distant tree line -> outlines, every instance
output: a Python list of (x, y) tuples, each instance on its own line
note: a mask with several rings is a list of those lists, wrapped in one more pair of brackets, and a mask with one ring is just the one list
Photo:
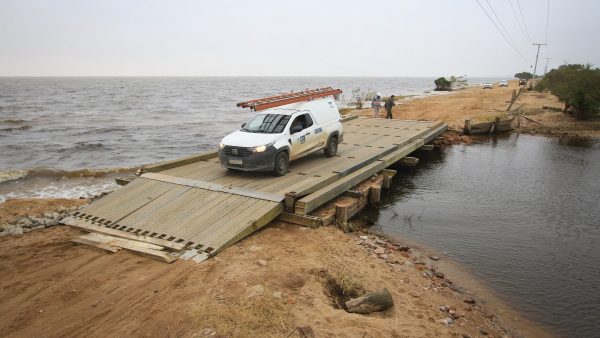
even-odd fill
[(594, 68), (591, 64), (566, 64), (550, 71), (537, 84), (535, 89), (539, 91), (549, 91), (565, 104), (564, 112), (568, 112), (572, 108), (577, 118), (584, 119), (594, 116), (598, 116), (600, 107), (600, 68)]

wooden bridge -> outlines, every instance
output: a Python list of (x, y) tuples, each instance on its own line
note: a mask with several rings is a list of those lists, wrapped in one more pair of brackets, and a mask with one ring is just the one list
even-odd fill
[(126, 248), (169, 262), (181, 257), (202, 261), (243, 238), (275, 219), (285, 210), (289, 213), (305, 215), (349, 189), (428, 143), (445, 131), (448, 126), (440, 122), (374, 119), (352, 117), (344, 118), (344, 142), (339, 145), (337, 156), (328, 159), (321, 151), (291, 163), (288, 174), (282, 177), (274, 177), (267, 173), (237, 172), (220, 167), (216, 151), (142, 168), (143, 174), (125, 186), (96, 201), (62, 222), (93, 233), (79, 239), (80, 243), (93, 244), (104, 249)]

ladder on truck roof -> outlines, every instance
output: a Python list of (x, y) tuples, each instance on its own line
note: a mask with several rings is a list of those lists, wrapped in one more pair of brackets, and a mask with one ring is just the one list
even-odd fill
[(336, 96), (343, 92), (339, 89), (334, 89), (330, 87), (321, 88), (289, 93), (242, 102), (238, 103), (236, 107), (249, 108), (254, 111), (257, 111), (293, 103), (305, 101), (309, 101), (314, 99), (326, 97), (331, 95)]

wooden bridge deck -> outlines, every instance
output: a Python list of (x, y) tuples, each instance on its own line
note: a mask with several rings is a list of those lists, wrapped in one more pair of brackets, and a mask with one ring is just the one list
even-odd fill
[(337, 156), (328, 159), (321, 151), (291, 163), (288, 174), (282, 177), (274, 177), (267, 173), (237, 172), (221, 167), (215, 153), (147, 167), (147, 173), (120, 189), (94, 202), (76, 214), (77, 220), (71, 225), (86, 223), (85, 227), (96, 226), (159, 239), (168, 242), (177, 243), (182, 247), (190, 248), (207, 257), (248, 235), (273, 220), (282, 212), (285, 194), (294, 192), (295, 213), (303, 214), (308, 213), (348, 189), (426, 144), (446, 130), (446, 124), (424, 121), (413, 121), (358, 118), (344, 122), (344, 141), (339, 147)]

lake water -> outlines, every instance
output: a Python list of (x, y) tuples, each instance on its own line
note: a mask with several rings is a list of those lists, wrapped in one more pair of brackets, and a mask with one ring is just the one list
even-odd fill
[(421, 243), (447, 254), (453, 259), (463, 263), (466, 267), (518, 310), (534, 320), (548, 326), (565, 337), (600, 337), (600, 177), (600, 142), (512, 134), (499, 139), (483, 139), (480, 144), (454, 146), (441, 151), (421, 154), (424, 161), (414, 170), (404, 170), (394, 178), (394, 184), (376, 221), (384, 232)]
[[(377, 91), (384, 95), (432, 95), (433, 78), (312, 77), (143, 77), (13, 78), (0, 78), (0, 197), (71, 197), (88, 196), (114, 187), (112, 180), (113, 168), (124, 169), (214, 149), (222, 137), (234, 130), (254, 114), (247, 109), (236, 108), (236, 102), (292, 91), (329, 86), (342, 89), (340, 105), (348, 104), (352, 99), (352, 90)], [(491, 79), (471, 78), (469, 83), (476, 84)], [(109, 176), (104, 180), (89, 180), (103, 175)]]
[(328, 86), (339, 87), (344, 91), (342, 101), (350, 101), (352, 89), (371, 90), (375, 88), (385, 94), (422, 94), (433, 87), (433, 79), (424, 78), (232, 78), (0, 78), (0, 152), (4, 155), (0, 159), (0, 169), (47, 168), (69, 170), (134, 166), (214, 148), (223, 136), (236, 128), (254, 114), (248, 109), (236, 108), (236, 102), (296, 90)]

